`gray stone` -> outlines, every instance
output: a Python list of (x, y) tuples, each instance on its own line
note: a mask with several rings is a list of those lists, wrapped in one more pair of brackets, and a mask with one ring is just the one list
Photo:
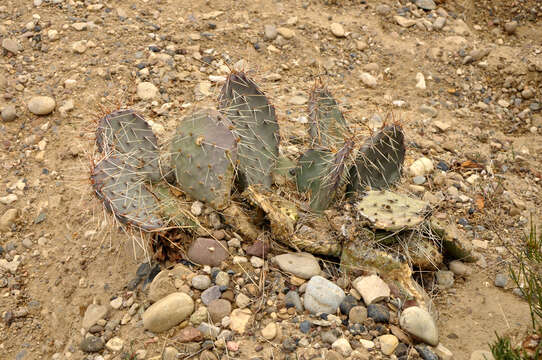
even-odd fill
[(325, 343), (331, 344), (335, 342), (337, 339), (338, 338), (332, 330), (327, 330), (329, 331), (325, 331), (320, 334), (322, 341)]
[(278, 34), (277, 29), (274, 25), (269, 25), (269, 24), (264, 26), (264, 39), (268, 41), (272, 41), (272, 40), (276, 39), (276, 38)]
[(208, 289), (211, 284), (211, 280), (209, 276), (205, 275), (198, 275), (193, 277), (191, 281), (192, 285), (195, 289), (202, 290)]
[(144, 328), (156, 333), (168, 330), (181, 322), (192, 314), (194, 310), (194, 301), (190, 296), (184, 293), (177, 292), (169, 295), (161, 299), (149, 307), (142, 316)]
[(509, 278), (507, 273), (498, 273), (495, 278), (495, 279), (494, 283), (496, 287), (504, 288), (507, 285), (508, 279)]
[(103, 319), (108, 313), (108, 309), (105, 305), (90, 304), (87, 308), (84, 315), (82, 323), (82, 327), (87, 330), (92, 326), (96, 324), (99, 320)]
[(345, 295), (344, 291), (339, 287), (328, 280), (320, 276), (315, 276), (308, 282), (304, 297), (304, 305), (306, 309), (313, 313), (322, 313), (335, 314)]
[(430, 345), (435, 346), (438, 344), (438, 329), (431, 315), (425, 310), (418, 306), (414, 306), (406, 309), (402, 312), (399, 320), (401, 328), (408, 333), (418, 339)]
[(461, 276), (463, 277), (471, 275), (472, 271), (472, 270), (469, 266), (458, 260), (454, 260), (449, 263), (449, 269), (457, 276)]
[(290, 290), (286, 295), (284, 300), (286, 307), (291, 306), (295, 307), (298, 312), (302, 313), (304, 309), (298, 292), (296, 291)]
[(14, 121), (17, 117), (16, 109), (15, 105), (10, 104), (3, 108), (1, 113), (1, 117), (4, 122), (9, 122)]
[(280, 269), (286, 272), (294, 275), (300, 278), (305, 279), (309, 279), (316, 275), (320, 274), (321, 270), (317, 260), (313, 255), (306, 253), (293, 253), (289, 254), (283, 254), (276, 256), (272, 259), (274, 263), (278, 265)]
[(391, 10), (390, 6), (389, 6), (385, 4), (381, 4), (376, 7), (376, 12), (380, 15), (385, 16), (389, 14)]
[(426, 180), (425, 176), (421, 175), (423, 176), (417, 176), (413, 178), (413, 182), (418, 185), (420, 185), (424, 184)]
[(28, 108), (30, 112), (36, 115), (46, 115), (51, 113), (56, 107), (56, 103), (54, 99), (50, 97), (46, 96), (37, 96), (30, 99), (28, 103)]
[(226, 316), (230, 315), (232, 308), (230, 302), (224, 299), (217, 299), (210, 302), (208, 306), (208, 312), (211, 318), (214, 323), (220, 323), (222, 319)]
[(202, 334), (205, 338), (209, 339), (213, 339), (217, 337), (218, 336), (220, 332), (220, 328), (218, 327), (205, 322), (202, 322), (197, 328)]
[(80, 345), (81, 350), (88, 353), (92, 353), (101, 351), (104, 347), (104, 342), (102, 338), (92, 335), (91, 335), (84, 338)]
[(209, 288), (202, 292), (201, 296), (201, 300), (206, 306), (210, 304), (213, 300), (219, 299), (221, 295), (220, 287), (216, 285)]
[(416, 0), (415, 3), (418, 7), (424, 10), (432, 10), (436, 9), (436, 5), (434, 1), (432, 0)]

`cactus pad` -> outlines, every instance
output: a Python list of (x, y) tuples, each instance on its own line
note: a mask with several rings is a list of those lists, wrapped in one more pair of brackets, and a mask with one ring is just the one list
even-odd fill
[(107, 115), (100, 120), (96, 133), (96, 142), (99, 152), (106, 154), (122, 154), (125, 162), (138, 172), (141, 176), (154, 181), (160, 180), (161, 176), (159, 165), (159, 155), (157, 143), (157, 139), (148, 123), (138, 114), (132, 110), (120, 110)]
[(171, 144), (172, 164), (178, 183), (182, 190), (194, 198), (207, 203), (216, 209), (221, 210), (229, 204), (231, 190), (235, 175), (235, 166), (237, 158), (236, 147), (236, 141), (233, 135), (227, 127), (227, 121), (215, 111), (210, 110), (196, 113), (184, 119), (179, 125)]
[(219, 104), (220, 110), (233, 124), (232, 130), (238, 141), (239, 172), (243, 181), (249, 185), (262, 185), (269, 189), (272, 182), (271, 174), (278, 156), (278, 145), (279, 129), (273, 106), (269, 104), (268, 99), (255, 83), (242, 72), (232, 72), (228, 77), (220, 95)]
[(312, 139), (312, 147), (316, 146), (333, 149), (337, 149), (343, 146), (345, 137), (348, 132), (348, 128), (342, 113), (339, 108), (337, 103), (333, 98), (330, 92), (324, 87), (317, 83), (311, 94), (309, 101), (309, 133)]
[(338, 152), (334, 154), (326, 150), (309, 149), (300, 159), (296, 173), (296, 179), (298, 190), (302, 192), (308, 192), (310, 197), (310, 205), (312, 210), (316, 212), (322, 211), (328, 208), (332, 201), (336, 198), (339, 193), (343, 183), (345, 172), (345, 165), (352, 150), (353, 146), (353, 141), (347, 141), (344, 145)]
[(361, 215), (369, 220), (374, 228), (390, 231), (398, 231), (415, 227), (423, 222), (428, 213), (429, 206), (426, 202), (388, 191), (383, 190), (381, 191), (369, 191), (365, 197), (357, 204), (357, 210)]
[(123, 156), (119, 157), (110, 156), (100, 161), (94, 168), (91, 174), (91, 180), (96, 194), (103, 202), (106, 208), (110, 211), (123, 223), (133, 225), (145, 231), (159, 230), (163, 227), (163, 223), (160, 217), (156, 214), (158, 207), (157, 201), (153, 195), (146, 187), (137, 170), (133, 168), (128, 164)]
[(396, 125), (391, 125), (383, 128), (373, 136), (367, 140), (358, 153), (355, 166), (350, 169), (350, 176), (351, 184), (349, 190), (358, 191), (368, 186), (377, 189), (386, 189), (399, 180), (401, 176), (402, 167), (405, 155), (404, 135), (400, 126)]

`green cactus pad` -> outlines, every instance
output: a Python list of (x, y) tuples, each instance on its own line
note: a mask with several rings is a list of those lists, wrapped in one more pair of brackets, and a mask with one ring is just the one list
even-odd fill
[(344, 140), (348, 132), (347, 124), (336, 102), (329, 91), (324, 87), (318, 84), (313, 90), (310, 97), (308, 106), (309, 116), (309, 133), (312, 139), (312, 147), (320, 147), (334, 149), (340, 149), (344, 144)]
[(182, 201), (171, 192), (169, 186), (162, 184), (154, 185), (152, 190), (158, 200), (159, 211), (164, 219), (165, 227), (170, 227), (181, 228), (187, 230), (195, 229), (197, 227), (197, 223), (192, 218), (190, 211), (190, 203)]
[(161, 174), (159, 166), (159, 154), (158, 150), (157, 139), (148, 123), (138, 114), (132, 110), (120, 110), (107, 115), (100, 120), (96, 133), (96, 142), (99, 152), (106, 154), (122, 154), (125, 162), (138, 172), (141, 176), (152, 181), (157, 181), (161, 179)]
[(396, 125), (391, 125), (383, 128), (373, 136), (367, 140), (358, 153), (355, 165), (350, 170), (350, 185), (348, 191), (356, 191), (358, 192), (368, 186), (375, 189), (386, 189), (399, 180), (401, 176), (402, 167), (405, 155), (404, 135), (400, 126)]
[(242, 72), (231, 72), (222, 90), (219, 101), (219, 109), (233, 124), (232, 131), (239, 141), (238, 146), (239, 170), (241, 178), (246, 185), (262, 185), (269, 189), (272, 183), (271, 171), (273, 171), (278, 154), (278, 145), (279, 129), (273, 106), (269, 104), (268, 99), (255, 83)]
[(152, 193), (148, 190), (145, 183), (139, 175), (138, 170), (131, 167), (124, 157), (120, 157), (110, 156), (100, 161), (93, 169), (91, 175), (91, 181), (96, 194), (103, 202), (106, 208), (110, 211), (123, 223), (132, 225), (145, 231), (160, 230), (164, 225), (161, 218), (157, 214), (158, 205), (156, 200)]
[(347, 141), (341, 149), (335, 154), (327, 150), (322, 150), (310, 149), (299, 159), (298, 166), (296, 170), (296, 179), (297, 185), (299, 192), (309, 192), (311, 209), (316, 212), (320, 212), (328, 208), (332, 201), (337, 197), (344, 182), (345, 172), (345, 167), (348, 157), (352, 150), (353, 142)]
[(236, 141), (233, 135), (227, 127), (227, 120), (215, 111), (209, 110), (194, 114), (184, 119), (179, 125), (171, 144), (172, 164), (178, 184), (183, 191), (196, 199), (207, 203), (217, 210), (225, 208), (229, 203), (231, 190), (235, 175), (235, 165), (237, 160)]
[(365, 197), (357, 204), (357, 209), (360, 215), (368, 219), (374, 228), (390, 231), (398, 231), (415, 227), (423, 222), (428, 213), (429, 206), (426, 202), (403, 195), (394, 193), (386, 190), (380, 191), (369, 191)]

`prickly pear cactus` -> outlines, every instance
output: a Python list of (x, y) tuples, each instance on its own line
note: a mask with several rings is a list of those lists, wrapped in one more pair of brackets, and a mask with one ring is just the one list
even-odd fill
[(309, 101), (309, 133), (311, 137), (312, 147), (321, 147), (331, 149), (339, 149), (343, 146), (348, 133), (348, 127), (343, 115), (331, 94), (321, 83), (317, 83), (312, 92)]
[(158, 204), (152, 193), (148, 190), (144, 181), (140, 175), (139, 171), (131, 166), (124, 156), (110, 156), (101, 160), (93, 169), (91, 176), (91, 181), (96, 194), (103, 202), (105, 207), (115, 215), (122, 223), (134, 225), (139, 228), (145, 231), (160, 230), (163, 226), (163, 222), (157, 211), (158, 209)]
[(274, 168), (278, 154), (279, 127), (276, 119), (274, 107), (270, 105), (266, 96), (248, 76), (241, 72), (232, 72), (224, 85), (219, 100), (219, 109), (233, 124), (232, 131), (238, 140), (239, 174), (245, 185), (262, 185), (269, 189), (272, 183), (271, 173)]
[(344, 183), (346, 163), (353, 148), (353, 141), (347, 141), (341, 149), (335, 154), (328, 150), (323, 150), (309, 149), (299, 160), (298, 167), (296, 170), (296, 182), (299, 191), (308, 193), (310, 198), (310, 205), (312, 210), (316, 212), (320, 212), (328, 208), (331, 204), (340, 194)]
[(229, 203), (231, 190), (235, 175), (235, 166), (237, 161), (236, 140), (227, 125), (227, 121), (218, 112), (210, 110), (196, 113), (184, 119), (179, 125), (171, 144), (172, 164), (177, 181), (182, 190), (194, 198), (209, 204), (214, 208), (220, 210), (226, 207)]
[(397, 231), (414, 228), (422, 223), (428, 215), (429, 206), (426, 202), (403, 195), (384, 190), (378, 191), (374, 190), (368, 192), (366, 196), (357, 204), (357, 209), (360, 215), (369, 220), (373, 228), (389, 231)]
[(132, 110), (120, 110), (107, 115), (100, 120), (96, 133), (96, 143), (99, 151), (107, 155), (112, 154), (121, 154), (125, 162), (135, 169), (139, 175), (154, 182), (160, 180), (162, 176), (159, 165), (159, 155), (157, 143), (157, 139), (148, 123), (138, 114)]
[(405, 155), (404, 135), (400, 125), (391, 125), (385, 127), (379, 131), (373, 136), (367, 140), (358, 153), (355, 165), (350, 170), (350, 178), (351, 184), (348, 191), (358, 192), (362, 190), (367, 186), (376, 189), (386, 189), (399, 180), (401, 176), (402, 167)]

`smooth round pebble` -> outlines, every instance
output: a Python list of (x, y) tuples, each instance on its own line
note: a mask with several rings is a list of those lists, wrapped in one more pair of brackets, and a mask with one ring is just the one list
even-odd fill
[(211, 280), (209, 276), (205, 275), (197, 275), (192, 278), (191, 282), (193, 287), (196, 289), (200, 290), (204, 290), (208, 288), (211, 284)]
[(339, 307), (342, 314), (344, 315), (348, 315), (351, 309), (357, 305), (357, 301), (351, 294), (345, 296)]
[(46, 115), (51, 113), (55, 109), (56, 103), (54, 99), (50, 97), (46, 96), (38, 96), (31, 98), (27, 105), (30, 112), (36, 115)]
[(371, 304), (367, 306), (367, 315), (368, 317), (373, 319), (375, 322), (388, 323), (390, 318), (390, 314), (388, 308), (383, 305), (379, 304)]
[(438, 337), (438, 329), (431, 315), (425, 310), (417, 306), (413, 306), (406, 309), (402, 312), (399, 320), (401, 328), (408, 333), (432, 346), (436, 346), (439, 342)]
[(13, 121), (17, 118), (16, 107), (13, 105), (8, 105), (2, 109), (1, 116), (2, 120), (5, 122), (9, 122)]

